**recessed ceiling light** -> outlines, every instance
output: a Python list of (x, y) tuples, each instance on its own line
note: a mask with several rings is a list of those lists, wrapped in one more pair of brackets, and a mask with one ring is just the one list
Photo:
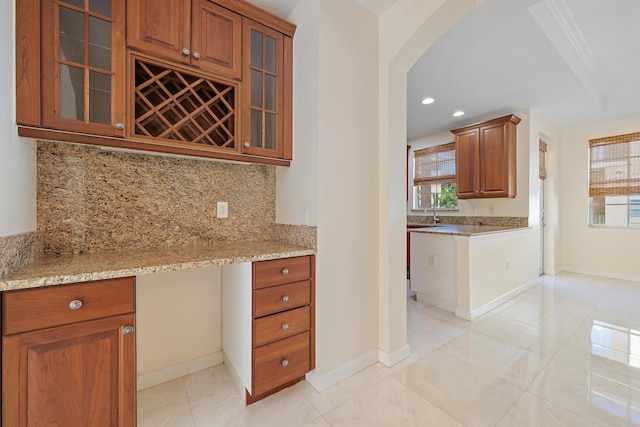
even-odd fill
[(435, 100), (435, 99), (431, 97), (427, 97), (421, 101), (423, 105), (424, 103), (425, 105), (433, 103)]
[(464, 115), (465, 113), (463, 111), (459, 110), (457, 112), (456, 110), (453, 114), (454, 117), (459, 117)]

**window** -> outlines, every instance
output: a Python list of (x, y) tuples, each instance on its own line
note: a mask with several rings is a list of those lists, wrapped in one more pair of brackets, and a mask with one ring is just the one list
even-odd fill
[(458, 200), (456, 196), (455, 179), (455, 143), (451, 143), (414, 151), (413, 209), (431, 209), (435, 208), (440, 210), (457, 208)]
[(635, 227), (640, 227), (640, 132), (636, 133), (616, 136), (589, 141), (590, 168), (589, 172), (590, 226)]

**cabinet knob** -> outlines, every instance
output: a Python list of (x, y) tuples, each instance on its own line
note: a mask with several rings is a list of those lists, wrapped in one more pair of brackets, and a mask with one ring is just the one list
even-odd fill
[(71, 310), (77, 310), (81, 308), (83, 304), (81, 300), (72, 300), (68, 305)]
[(289, 361), (285, 359), (281, 362), (282, 367), (287, 367), (289, 363)]
[(285, 303), (289, 301), (289, 296), (286, 295), (282, 297), (282, 301)]
[(289, 326), (287, 323), (283, 323), (285, 324), (282, 324), (282, 330), (284, 331), (288, 330)]
[(196, 50), (193, 54), (193, 56), (195, 59), (199, 59), (200, 57), (200, 53), (197, 51)]
[(119, 130), (123, 130), (124, 128), (125, 127), (123, 122), (116, 122), (115, 124), (115, 128)]
[(250, 148), (251, 145), (250, 142), (246, 141), (247, 142), (243, 142), (245, 143), (243, 144), (245, 148)]
[(134, 331), (134, 327), (132, 326), (125, 326), (123, 329), (123, 334), (125, 335), (129, 335), (133, 333)]
[(185, 48), (182, 49), (182, 51), (183, 55), (188, 56), (190, 54), (190, 50), (189, 49), (185, 47)]
[(282, 274), (286, 276), (287, 275), (289, 274), (289, 270), (288, 268), (284, 268), (282, 271)]

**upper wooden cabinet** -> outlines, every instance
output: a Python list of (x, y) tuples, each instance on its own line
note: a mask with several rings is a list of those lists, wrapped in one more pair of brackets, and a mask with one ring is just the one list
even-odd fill
[(522, 120), (513, 114), (451, 131), (455, 136), (456, 158), (456, 190), (458, 199), (485, 198), (512, 198), (516, 196), (517, 183), (516, 178), (516, 125)]
[(16, 76), (18, 132), (20, 136), (168, 153), (288, 166), (292, 157), (292, 42), (295, 26), (245, 1), (237, 0), (118, 0), (104, 1), (82, 0), (22, 0), (16, 3)]
[(239, 79), (241, 75), (242, 16), (230, 10), (205, 0), (129, 0), (127, 4), (127, 45), (132, 48), (194, 67)]
[[(18, 3), (17, 48), (17, 123), (69, 131), (120, 137), (124, 135), (125, 112), (125, 80), (124, 0), (114, 0), (110, 2), (86, 2), (74, 0), (43, 1), (41, 5), (37, 1), (27, 0)], [(40, 13), (48, 19), (42, 19), (42, 34), (40, 47), (40, 29), (38, 24)], [(41, 87), (41, 94), (36, 91)]]
[(244, 18), (243, 53), (243, 82), (244, 92), (242, 143), (243, 152), (262, 156), (291, 158), (291, 125), (292, 105), (291, 89), (292, 79), (291, 73), (292, 65), (292, 40), (282, 34), (252, 20)]

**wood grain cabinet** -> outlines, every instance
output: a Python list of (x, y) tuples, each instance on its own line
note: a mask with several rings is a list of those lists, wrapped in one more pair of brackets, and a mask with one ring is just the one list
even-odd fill
[(242, 19), (239, 14), (206, 0), (128, 0), (127, 5), (127, 43), (128, 47), (204, 70), (239, 79), (241, 75), (242, 44)]
[(242, 147), (244, 153), (268, 157), (292, 159), (292, 39), (266, 26), (245, 17), (243, 21), (243, 65), (243, 110)]
[(63, 426), (130, 427), (136, 426), (135, 302), (135, 278), (122, 278), (76, 284), (3, 292), (2, 297), (2, 427), (19, 427), (54, 425)]
[(226, 363), (239, 381), (239, 386), (246, 395), (246, 403), (252, 403), (303, 379), (306, 373), (315, 368), (315, 256), (303, 256), (299, 257), (224, 266), (223, 274), (223, 348)]
[[(81, 2), (69, 0), (51, 1), (25, 0), (17, 3), (17, 105), (17, 121), (19, 125), (25, 125), (114, 137), (124, 136), (125, 110), (125, 80), (124, 0), (113, 0), (109, 2)], [(40, 16), (48, 18), (40, 20)]]
[(456, 162), (456, 190), (458, 199), (487, 198), (512, 198), (516, 196), (517, 185), (516, 178), (516, 125), (522, 120), (513, 114), (451, 131), (455, 136)]
[(288, 166), (292, 158), (292, 42), (295, 26), (245, 1), (233, 0), (119, 0), (106, 1), (71, 0), (22, 0), (16, 3), (16, 49), (17, 123), (20, 136), (168, 153)]

